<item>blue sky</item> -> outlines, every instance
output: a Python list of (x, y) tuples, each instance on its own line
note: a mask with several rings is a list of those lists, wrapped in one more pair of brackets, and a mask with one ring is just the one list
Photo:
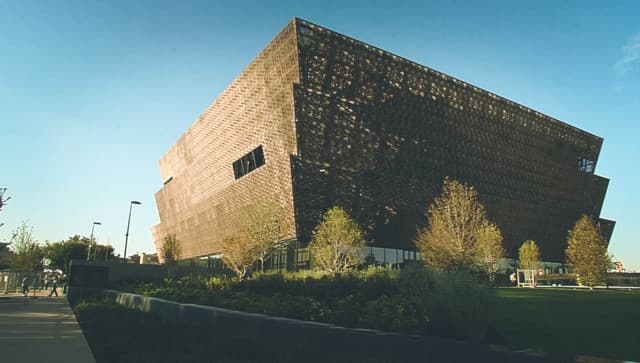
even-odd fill
[(451, 1), (336, 1), (320, 2), (286, 1), (226, 2), (204, 1), (56, 1), (0, 0), (0, 184), (12, 198), (0, 214), (0, 240), (6, 239), (23, 220), (34, 227), (37, 240), (60, 240), (75, 234), (90, 235), (92, 221), (103, 222), (96, 229), (97, 241), (114, 245), (118, 254), (123, 252), (129, 200), (139, 200), (144, 204), (134, 207), (128, 253), (154, 251), (150, 228), (159, 221), (153, 196), (162, 185), (157, 161), (219, 93), (295, 15), (466, 81), (605, 138), (596, 172), (611, 179), (602, 216), (618, 221), (609, 250), (629, 268), (640, 269), (640, 251), (637, 247), (640, 194), (636, 190), (639, 181), (640, 87), (640, 1), (540, 1), (530, 2), (496, 1), (471, 2)]

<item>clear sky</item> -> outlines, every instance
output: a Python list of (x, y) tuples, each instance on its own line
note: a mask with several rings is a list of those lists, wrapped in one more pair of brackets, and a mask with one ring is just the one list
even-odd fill
[(93, 220), (103, 223), (96, 230), (97, 242), (114, 244), (117, 253), (123, 252), (129, 200), (139, 200), (144, 204), (134, 207), (128, 253), (154, 251), (150, 228), (159, 222), (154, 196), (162, 185), (157, 161), (221, 91), (295, 15), (453, 76), (605, 138), (596, 172), (611, 179), (602, 217), (617, 220), (609, 250), (629, 268), (640, 269), (640, 251), (636, 245), (640, 231), (639, 211), (640, 143), (640, 1), (414, 1), (254, 1), (182, 1), (0, 0), (0, 184), (12, 198), (0, 214), (0, 240), (6, 239), (23, 220), (34, 227), (37, 240), (61, 240), (75, 234), (90, 235)]

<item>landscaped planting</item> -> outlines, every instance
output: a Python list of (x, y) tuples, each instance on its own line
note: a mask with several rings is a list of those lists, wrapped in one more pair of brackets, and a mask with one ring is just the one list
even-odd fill
[(193, 276), (150, 282), (134, 282), (117, 287), (121, 290), (182, 302), (196, 303), (252, 312), (330, 323), (351, 327), (360, 327), (471, 340), (478, 340), (510, 346), (515, 349), (536, 349), (554, 354), (587, 355), (640, 361), (634, 322), (640, 320), (640, 291), (618, 291), (558, 289), (494, 288), (487, 287), (471, 275), (461, 272), (433, 272), (420, 267), (400, 271), (376, 269), (331, 275), (308, 271), (295, 274), (272, 274), (256, 275), (244, 281), (226, 278)]
[(434, 361), (459, 363), (472, 361), (493, 362), (538, 362), (539, 360), (525, 355), (506, 352), (498, 352), (480, 344), (459, 342), (443, 339), (428, 339), (420, 340), (406, 339), (387, 341), (379, 337), (369, 344), (367, 339), (353, 337), (337, 341), (308, 336), (297, 339), (276, 334), (273, 340), (262, 335), (258, 338), (250, 333), (245, 333), (243, 325), (234, 329), (217, 329), (213, 327), (189, 326), (163, 320), (160, 316), (127, 308), (113, 303), (90, 298), (75, 305), (74, 310), (97, 362), (261, 362), (267, 363), (302, 362), (342, 363), (363, 362), (373, 363)]
[(480, 340), (485, 337), (495, 304), (494, 290), (487, 288), (471, 275), (463, 272), (433, 272), (417, 266), (400, 271), (394, 270), (374, 269), (338, 274), (324, 274), (313, 272), (306, 272), (294, 274), (262, 274), (243, 281), (228, 278), (192, 276), (149, 282), (135, 282), (119, 285), (119, 290), (167, 299), (173, 301), (193, 303), (285, 317), (330, 323), (342, 326), (368, 328), (409, 333), (454, 337), (459, 339)]

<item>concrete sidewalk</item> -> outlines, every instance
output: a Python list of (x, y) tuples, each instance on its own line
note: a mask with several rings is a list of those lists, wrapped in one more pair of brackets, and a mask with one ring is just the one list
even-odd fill
[(30, 293), (28, 299), (16, 294), (0, 295), (0, 362), (60, 362), (75, 363), (96, 362), (78, 323), (65, 297), (55, 297), (49, 298), (45, 296), (34, 296)]

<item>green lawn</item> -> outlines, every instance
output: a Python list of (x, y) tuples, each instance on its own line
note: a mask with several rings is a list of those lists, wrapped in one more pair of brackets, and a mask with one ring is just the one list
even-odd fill
[(533, 348), (551, 352), (558, 352), (582, 354), (628, 360), (640, 361), (640, 291), (619, 291), (552, 289), (503, 288), (498, 290), (499, 302), (498, 315), (494, 325), (507, 343), (514, 348)]

